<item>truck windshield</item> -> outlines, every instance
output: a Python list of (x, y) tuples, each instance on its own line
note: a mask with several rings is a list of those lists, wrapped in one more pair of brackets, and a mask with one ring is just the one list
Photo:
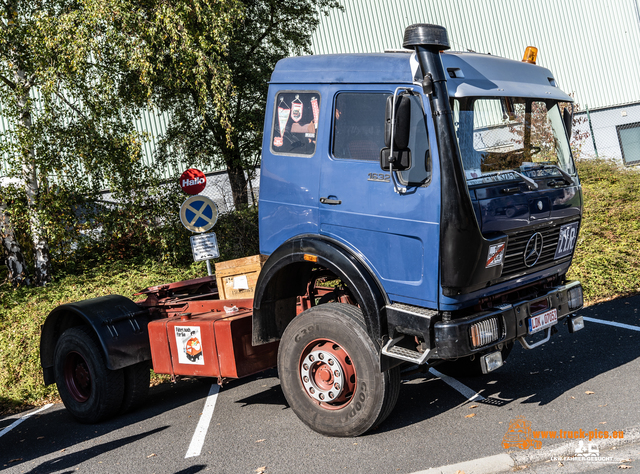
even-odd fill
[(562, 118), (561, 108), (570, 104), (549, 100), (503, 97), (505, 98), (471, 98), (457, 99), (453, 101), (454, 120), (466, 178), (469, 186), (508, 180), (522, 180), (535, 184), (532, 180), (539, 177), (559, 177), (571, 184), (570, 175), (575, 175), (575, 170)]

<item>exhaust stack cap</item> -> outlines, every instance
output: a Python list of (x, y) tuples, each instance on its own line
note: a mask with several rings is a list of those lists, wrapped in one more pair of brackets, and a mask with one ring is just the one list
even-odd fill
[(450, 49), (446, 28), (438, 25), (426, 24), (415, 24), (409, 26), (405, 29), (403, 47), (409, 49), (413, 49), (417, 46), (422, 46), (428, 48), (434, 48), (441, 51)]

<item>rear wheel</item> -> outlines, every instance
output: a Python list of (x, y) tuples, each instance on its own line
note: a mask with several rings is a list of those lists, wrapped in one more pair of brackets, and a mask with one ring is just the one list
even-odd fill
[(303, 312), (288, 325), (281, 339), (278, 357), (278, 368), (283, 392), (289, 404), (298, 417), (313, 430), (328, 436), (357, 436), (378, 425), (390, 414), (398, 398), (400, 382), (399, 369), (395, 368), (385, 372), (380, 371), (378, 345), (370, 338), (365, 328), (361, 311), (356, 307), (346, 304), (330, 303), (311, 308)]
[(124, 378), (122, 370), (111, 371), (107, 368), (103, 354), (96, 336), (90, 328), (82, 327), (74, 327), (65, 331), (56, 344), (54, 366), (54, 374), (59, 393), (67, 409), (75, 419), (84, 423), (95, 423), (113, 415), (118, 411), (123, 401), (124, 387)]
[(125, 413), (133, 410), (142, 405), (148, 395), (150, 382), (150, 365), (149, 361), (145, 361), (123, 368), (124, 380), (124, 395), (122, 404), (120, 408), (120, 413)]

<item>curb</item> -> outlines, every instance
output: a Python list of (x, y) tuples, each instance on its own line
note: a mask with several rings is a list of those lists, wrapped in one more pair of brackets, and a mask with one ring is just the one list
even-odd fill
[[(514, 467), (534, 464), (548, 461), (554, 457), (573, 456), (580, 440), (572, 440), (563, 443), (559, 443), (544, 447), (538, 450), (517, 452), (511, 451), (491, 456), (449, 465), (431, 468), (425, 470), (417, 471), (411, 474), (455, 474), (461, 472), (465, 474), (493, 474), (513, 471)], [(598, 439), (597, 444), (599, 451), (614, 447), (618, 447), (640, 442), (640, 427), (635, 426), (624, 430), (624, 438), (620, 439), (612, 438)]]

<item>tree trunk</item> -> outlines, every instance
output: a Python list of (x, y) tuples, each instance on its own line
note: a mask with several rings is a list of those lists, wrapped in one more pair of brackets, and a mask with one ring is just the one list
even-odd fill
[(9, 273), (8, 275), (12, 285), (16, 287), (23, 285), (30, 285), (26, 267), (26, 262), (16, 238), (8, 216), (5, 212), (6, 210), (4, 203), (0, 203), (0, 235), (4, 260)]
[(227, 171), (231, 186), (235, 209), (238, 210), (246, 208), (248, 205), (247, 182), (245, 177), (243, 168), (240, 166), (229, 167), (228, 165)]
[(230, 182), (234, 204), (236, 210), (245, 209), (248, 205), (247, 181), (244, 173), (244, 169), (242, 165), (242, 161), (237, 151), (237, 146), (233, 149), (222, 147), (222, 152), (227, 168), (228, 177)]
[[(25, 185), (25, 190), (29, 211), (29, 224), (34, 247), (34, 283), (39, 286), (43, 286), (51, 282), (49, 247), (39, 215), (38, 196), (39, 190), (35, 158), (35, 153), (30, 136), (23, 140), (23, 159), (22, 168)], [(22, 133), (30, 134), (32, 127), (32, 123), (29, 97), (30, 85), (23, 70), (17, 69), (15, 73), (16, 83), (20, 86), (22, 93), (18, 101), (20, 113), (20, 124), (23, 129)]]

